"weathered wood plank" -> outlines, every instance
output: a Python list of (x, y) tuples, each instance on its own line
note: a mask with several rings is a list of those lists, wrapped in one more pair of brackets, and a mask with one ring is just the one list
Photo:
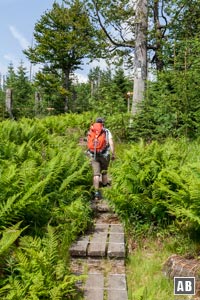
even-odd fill
[(88, 256), (102, 257), (106, 256), (106, 249), (107, 237), (107, 233), (101, 233), (95, 232), (92, 238), (91, 239), (88, 249)]
[(89, 242), (89, 238), (90, 238), (89, 236), (86, 236), (82, 237), (71, 246), (69, 251), (71, 256), (73, 257), (76, 256), (83, 257), (87, 256), (87, 250)]
[[(84, 294), (84, 299), (87, 300), (103, 300), (104, 298), (104, 290), (86, 290)], [(122, 300), (124, 299), (119, 299)]]
[(109, 243), (108, 248), (107, 256), (111, 258), (125, 258), (125, 249), (124, 244), (116, 243)]
[(108, 246), (107, 256), (111, 258), (124, 258), (125, 256), (125, 249), (124, 238), (124, 234), (122, 233), (119, 234), (115, 233), (110, 233), (109, 239)]
[(104, 224), (100, 223), (102, 224), (97, 223), (95, 226), (95, 232), (102, 233), (108, 233), (109, 225), (110, 224)]
[(110, 233), (124, 233), (124, 230), (122, 225), (120, 224), (111, 224), (110, 229)]
[(87, 255), (89, 256), (96, 257), (102, 257), (106, 256), (106, 247), (108, 232), (109, 228), (109, 224), (96, 224), (95, 229), (95, 230), (92, 237), (91, 237)]
[[(108, 294), (107, 299), (110, 300), (128, 300), (128, 298), (127, 291), (123, 290), (108, 290)], [(96, 298), (92, 298), (94, 299), (96, 300)]]
[(108, 277), (108, 284), (107, 299), (110, 300), (128, 300), (126, 278), (125, 274), (110, 274)]
[(86, 300), (103, 300), (104, 296), (104, 278), (103, 274), (88, 274), (88, 277), (85, 285), (84, 298)]
[(125, 274), (111, 274), (109, 275), (108, 276), (108, 289), (121, 290), (126, 290), (127, 286), (126, 285), (126, 278)]
[(124, 234), (122, 233), (118, 234), (120, 233), (112, 233), (111, 235), (110, 233), (109, 239), (109, 243), (123, 243), (124, 245)]

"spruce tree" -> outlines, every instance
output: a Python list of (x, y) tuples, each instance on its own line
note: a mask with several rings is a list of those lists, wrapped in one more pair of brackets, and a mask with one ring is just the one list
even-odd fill
[(15, 71), (12, 63), (9, 65), (8, 70), (5, 86), (6, 89), (9, 88), (12, 90), (12, 113), (14, 118), (17, 119), (23, 116), (28, 117), (32, 117), (34, 114), (34, 96), (32, 83), (29, 80), (26, 67), (24, 67), (23, 62), (21, 62), (16, 73)]

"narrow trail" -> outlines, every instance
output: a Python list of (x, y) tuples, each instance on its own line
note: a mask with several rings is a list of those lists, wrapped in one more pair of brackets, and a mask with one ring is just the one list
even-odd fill
[(83, 291), (84, 300), (128, 300), (128, 299), (125, 264), (125, 258), (126, 254), (125, 247), (125, 242), (124, 229), (117, 216), (110, 208), (105, 199), (97, 202), (93, 201), (92, 205), (95, 215), (94, 224), (94, 228), (90, 230), (87, 234), (79, 238), (70, 248), (71, 264), (71, 269), (74, 274), (81, 275), (86, 275), (86, 281), (84, 284), (80, 284)]

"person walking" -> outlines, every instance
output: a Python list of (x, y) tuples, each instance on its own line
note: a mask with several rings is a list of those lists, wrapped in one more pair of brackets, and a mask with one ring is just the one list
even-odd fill
[(115, 152), (113, 138), (112, 134), (109, 129), (104, 127), (104, 119), (99, 117), (96, 121), (90, 128), (87, 139), (87, 144), (88, 148), (87, 153), (91, 159), (91, 163), (93, 171), (93, 176), (94, 196), (95, 200), (101, 200), (101, 194), (99, 189), (100, 187), (100, 178), (102, 178), (102, 187), (106, 187), (108, 184), (108, 178), (107, 173), (110, 161), (115, 159)]

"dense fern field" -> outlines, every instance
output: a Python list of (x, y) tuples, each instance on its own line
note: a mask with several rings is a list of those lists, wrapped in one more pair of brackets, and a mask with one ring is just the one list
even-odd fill
[(0, 299), (53, 299), (77, 299), (76, 291), (74, 284), (76, 279), (69, 273), (68, 260), (68, 247), (73, 240), (86, 229), (91, 221), (91, 213), (89, 203), (92, 177), (90, 165), (83, 150), (77, 141), (84, 133), (89, 118), (80, 116), (69, 115), (61, 117), (50, 117), (40, 120), (23, 119), (19, 122), (11, 121), (5, 121), (0, 124), (0, 177), (0, 228), (1, 232), (0, 249)]
[(161, 143), (156, 141), (146, 144), (142, 141), (134, 144), (126, 145), (126, 150), (119, 151), (117, 160), (111, 167), (110, 171), (112, 174), (113, 183), (112, 188), (106, 191), (106, 195), (117, 212), (128, 226), (143, 231), (153, 231), (157, 229), (166, 228), (170, 231), (184, 230), (194, 232), (199, 230), (200, 226), (200, 149), (200, 145), (199, 140), (191, 141), (184, 138), (178, 140), (172, 139), (168, 139)]
[[(4, 121), (0, 123), (0, 233), (0, 297), (4, 300), (38, 300), (79, 299), (79, 294), (75, 287), (76, 277), (70, 273), (68, 251), (72, 242), (92, 224), (92, 215), (90, 204), (92, 185), (92, 170), (83, 146), (79, 142), (80, 138), (85, 136), (90, 124), (96, 116), (88, 114), (69, 114), (61, 116), (50, 116), (43, 119), (22, 119), (18, 121)], [(150, 143), (140, 142), (132, 142), (128, 139), (130, 131), (127, 115), (109, 115), (105, 123), (111, 130), (115, 139), (116, 149), (116, 160), (111, 163), (109, 170), (112, 181), (112, 187), (104, 190), (104, 194), (130, 232), (147, 234), (165, 229), (171, 236), (179, 230), (186, 233), (199, 231), (200, 225), (200, 145), (199, 140), (189, 142), (186, 138), (178, 139), (168, 139), (162, 142), (154, 141)]]

